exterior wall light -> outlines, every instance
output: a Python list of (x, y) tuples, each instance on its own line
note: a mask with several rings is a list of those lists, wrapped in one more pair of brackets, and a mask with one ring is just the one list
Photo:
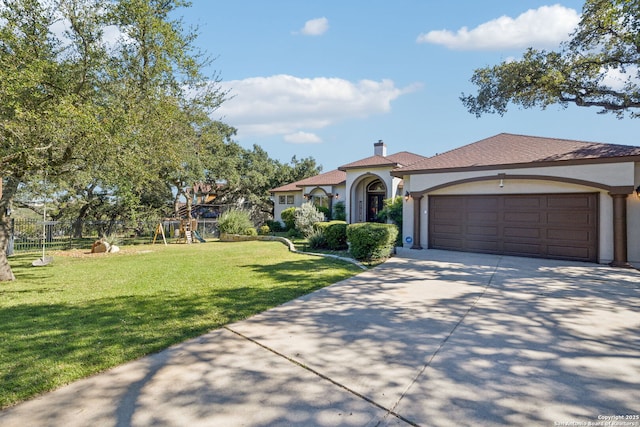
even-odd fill
[(640, 197), (640, 185), (635, 189), (636, 195), (639, 199)]
[(335, 193), (334, 197), (335, 199), (339, 199), (339, 194), (337, 193)]
[(404, 197), (405, 197), (405, 201), (408, 201), (411, 197), (410, 193), (407, 191), (406, 190)]

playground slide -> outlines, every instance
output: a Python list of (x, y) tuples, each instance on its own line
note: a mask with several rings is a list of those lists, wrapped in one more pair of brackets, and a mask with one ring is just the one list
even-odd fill
[(201, 237), (197, 230), (194, 230), (193, 232), (193, 236), (200, 242), (204, 243), (207, 241)]

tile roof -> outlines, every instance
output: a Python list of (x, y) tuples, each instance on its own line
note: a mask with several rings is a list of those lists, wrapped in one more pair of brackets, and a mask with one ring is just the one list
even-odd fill
[(537, 166), (548, 165), (553, 162), (612, 159), (624, 157), (640, 157), (640, 147), (550, 138), (527, 136), (502, 133), (495, 136), (478, 141), (453, 150), (424, 159), (405, 167), (398, 168), (392, 172), (396, 176), (401, 176), (405, 174), (432, 172), (444, 170), (470, 168), (487, 168), (495, 166), (519, 165), (537, 162)]
[(339, 170), (333, 170), (331, 171), (307, 178), (275, 188), (270, 190), (271, 193), (275, 192), (298, 191), (305, 186), (319, 186), (338, 185), (346, 182), (346, 172)]
[(339, 167), (338, 169), (342, 171), (355, 168), (380, 167), (386, 166), (399, 167), (410, 165), (421, 160), (427, 159), (427, 157), (404, 151), (392, 155), (384, 156), (376, 155), (353, 162)]

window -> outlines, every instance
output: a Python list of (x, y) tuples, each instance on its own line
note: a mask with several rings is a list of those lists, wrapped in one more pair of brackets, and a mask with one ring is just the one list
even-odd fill
[(328, 208), (329, 206), (329, 200), (327, 195), (324, 191), (320, 189), (316, 189), (310, 194), (309, 199), (312, 204), (317, 207), (323, 207)]
[(287, 204), (292, 204), (290, 205), (294, 204), (294, 196), (292, 195), (288, 195), (286, 201)]
[(375, 193), (381, 192), (385, 192), (386, 190), (385, 186), (383, 184), (380, 180), (375, 180), (377, 181), (374, 181), (368, 185), (367, 190), (369, 192), (377, 192)]
[(285, 197), (284, 195), (280, 195), (279, 198), (279, 204), (285, 204)]

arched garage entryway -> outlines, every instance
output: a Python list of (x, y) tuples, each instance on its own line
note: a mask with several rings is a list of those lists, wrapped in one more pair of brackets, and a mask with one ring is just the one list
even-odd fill
[(599, 198), (599, 192), (562, 194), (503, 194), (485, 195), (475, 194), (451, 196), (429, 195), (434, 191), (453, 186), (473, 182), (503, 180), (531, 180), (570, 183), (607, 191), (613, 200), (613, 266), (628, 266), (627, 253), (626, 201), (633, 188), (625, 186), (615, 187), (595, 182), (552, 176), (498, 174), (493, 176), (477, 177), (455, 181), (412, 193), (414, 207), (413, 214), (413, 248), (421, 249), (420, 234), (421, 226), (421, 199), (429, 194), (428, 210), (429, 214), (428, 244), (430, 248), (452, 249), (466, 251), (598, 262)]

